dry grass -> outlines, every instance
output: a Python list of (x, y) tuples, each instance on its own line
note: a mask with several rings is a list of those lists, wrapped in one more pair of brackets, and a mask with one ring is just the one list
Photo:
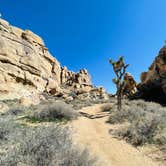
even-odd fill
[(4, 120), (5, 119), (0, 119), (0, 142), (8, 140), (8, 136), (9, 134), (12, 130), (13, 129), (14, 129), (13, 125), (8, 121)]
[(48, 121), (65, 120), (72, 120), (77, 119), (77, 118), (79, 115), (79, 113), (72, 108), (72, 106), (63, 102), (57, 102), (49, 101), (51, 102), (40, 104), (38, 105), (35, 110), (28, 118), (34, 121)]
[(114, 102), (114, 98), (110, 98), (109, 100), (99, 99), (95, 99), (94, 97), (94, 100), (90, 99), (81, 100), (79, 99), (75, 99), (72, 101), (67, 101), (67, 103), (72, 105), (74, 109), (79, 110), (85, 107), (91, 106), (95, 104), (97, 104), (110, 103)]
[(22, 114), (24, 114), (29, 108), (19, 105), (16, 105), (9, 108), (9, 110), (3, 115), (7, 115), (16, 116)]
[(85, 166), (89, 166), (94, 164), (96, 160), (89, 157), (89, 155), (88, 151), (82, 151), (77, 147), (73, 145), (72, 140), (70, 136), (70, 130), (67, 128), (62, 128), (58, 126), (51, 127), (44, 127), (32, 128), (26, 129), (19, 131), (19, 138), (17, 134), (16, 136), (15, 134), (15, 140), (12, 141), (12, 145), (7, 151), (5, 154), (1, 155), (0, 159), (0, 165), (9, 166), (18, 166), (16, 165), (25, 166), (64, 166), (69, 165), (73, 166), (76, 165)]
[[(96, 159), (92, 159), (89, 155), (89, 152), (86, 150), (80, 150), (80, 148), (73, 144), (73, 141), (71, 137), (71, 131), (70, 129), (55, 123), (50, 123), (45, 127), (39, 124), (38, 127), (33, 127), (22, 125), (16, 122), (20, 114), (23, 115), (26, 113), (26, 109), (18, 109), (18, 107), (10, 110), (4, 115), (0, 115), (0, 165), (5, 166), (64, 166), (68, 165), (75, 166), (79, 165), (82, 166), (87, 166), (96, 165)], [(38, 115), (41, 118), (52, 118), (52, 116), (55, 118), (59, 118), (62, 116), (68, 119), (76, 118), (78, 114), (70, 107), (66, 104), (58, 103), (53, 102), (49, 107), (46, 103), (34, 107), (34, 112), (36, 115), (36, 111), (46, 111), (46, 113)], [(58, 113), (54, 113), (55, 111), (59, 111)]]
[(126, 101), (128, 100), (124, 101), (123, 102), (122, 110), (120, 111), (117, 110), (117, 106), (115, 104), (110, 111), (111, 114), (108, 122), (114, 124), (128, 122), (129, 124), (128, 126), (119, 131), (115, 132), (119, 137), (123, 138), (135, 146), (147, 144), (147, 143), (152, 144), (156, 144), (161, 146), (166, 144), (166, 108), (164, 108), (158, 104), (150, 102), (145, 102), (141, 100), (133, 101)]
[[(34, 125), (37, 127), (33, 127), (30, 125), (23, 125), (19, 123), (18, 119), (24, 117), (35, 118), (35, 120), (43, 121), (66, 120), (71, 120), (76, 119), (79, 115), (71, 106), (62, 102), (57, 102), (54, 100), (50, 101), (46, 101), (36, 106), (30, 107), (23, 107), (14, 102), (10, 103), (8, 111), (2, 115), (0, 115), (0, 165), (5, 166), (67, 166), (76, 166), (78, 165), (83, 166), (87, 166), (96, 165), (96, 159), (92, 159), (89, 155), (89, 152), (86, 150), (80, 150), (80, 148), (73, 144), (73, 141), (71, 137), (71, 130), (59, 124), (55, 123), (47, 123), (47, 127), (42, 126), (42, 124), (38, 125)], [(8, 101), (5, 103), (8, 104)]]

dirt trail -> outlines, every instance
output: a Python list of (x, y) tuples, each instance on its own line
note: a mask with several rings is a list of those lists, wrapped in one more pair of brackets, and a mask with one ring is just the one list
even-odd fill
[(138, 150), (129, 144), (122, 140), (119, 140), (113, 137), (109, 132), (110, 129), (113, 128), (113, 125), (107, 124), (106, 121), (108, 118), (108, 113), (104, 112), (101, 112), (101, 107), (105, 106), (102, 104), (100, 105), (96, 105), (89, 107), (83, 108), (83, 109), (79, 111), (81, 112), (83, 116), (79, 118), (79, 119), (72, 122), (72, 126), (74, 130), (74, 134), (73, 136), (75, 141), (83, 147), (89, 149), (90, 152), (94, 155), (98, 156), (100, 160), (100, 165), (103, 166), (158, 166), (158, 164), (146, 156)]

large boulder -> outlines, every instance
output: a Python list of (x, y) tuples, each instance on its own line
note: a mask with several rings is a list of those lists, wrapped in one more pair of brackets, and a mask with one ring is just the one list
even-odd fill
[(136, 93), (136, 97), (138, 98), (142, 98), (149, 101), (154, 101), (158, 102), (162, 104), (166, 104), (166, 46), (164, 46), (159, 52), (158, 56), (157, 56), (147, 72), (143, 72), (141, 75), (141, 82), (139, 85), (138, 89), (139, 89), (138, 93)]
[(130, 73), (126, 73), (124, 76), (124, 86), (123, 95), (126, 96), (131, 96), (137, 92), (137, 84), (135, 80), (134, 79), (134, 78)]
[(91, 86), (92, 82), (91, 84), (91, 78), (87, 70), (86, 69), (82, 69), (77, 73), (71, 72), (73, 71), (68, 71), (67, 67), (63, 67), (65, 68), (62, 68), (61, 77), (61, 84), (63, 84), (71, 86), (74, 84), (89, 86)]

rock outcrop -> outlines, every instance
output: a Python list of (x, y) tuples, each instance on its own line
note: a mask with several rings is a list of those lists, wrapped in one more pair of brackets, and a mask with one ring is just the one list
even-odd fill
[(61, 84), (63, 85), (67, 85), (71, 86), (76, 85), (80, 86), (84, 85), (86, 86), (90, 86), (92, 85), (90, 76), (87, 70), (85, 69), (80, 70), (78, 73), (75, 73), (67, 70), (67, 67), (63, 67), (65, 68), (62, 68), (61, 77)]
[(84, 69), (77, 73), (72, 72), (68, 71), (66, 67), (62, 67), (58, 61), (50, 54), (43, 41), (39, 36), (28, 30), (23, 30), (16, 27), (10, 25), (6, 20), (0, 19), (0, 96), (1, 100), (5, 99), (24, 98), (33, 94), (39, 94), (43, 92), (47, 92), (53, 94), (63, 91), (63, 86), (66, 86), (74, 88), (83, 89), (86, 87), (91, 88), (91, 80), (87, 70)]
[(129, 73), (126, 73), (124, 77), (124, 86), (123, 95), (128, 97), (131, 96), (136, 93), (137, 89), (137, 84), (135, 80), (134, 81), (134, 77)]
[(141, 82), (138, 87), (139, 92), (134, 95), (138, 98), (142, 98), (148, 101), (154, 101), (158, 102), (162, 104), (166, 104), (166, 46), (164, 46), (159, 52), (158, 56), (157, 56), (147, 72), (143, 72), (141, 75)]

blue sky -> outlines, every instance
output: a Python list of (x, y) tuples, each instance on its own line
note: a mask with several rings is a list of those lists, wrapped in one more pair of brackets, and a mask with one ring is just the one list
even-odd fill
[(12, 24), (24, 29), (29, 29), (41, 36), (44, 40), (51, 53), (62, 63), (60, 64), (67, 66), (70, 70), (77, 71), (81, 68), (87, 68), (91, 74), (93, 83), (98, 86), (102, 85), (110, 92), (115, 92), (115, 87), (112, 81), (114, 74), (112, 68), (108, 62), (109, 58), (117, 59), (122, 54), (125, 58), (126, 62), (130, 64), (128, 71), (133, 74), (136, 80), (139, 81), (140, 73), (148, 69), (166, 39), (166, 0), (141, 0), (137, 1), (131, 0), (46, 0), (27, 0), (29, 1), (17, 0), (13, 1), (9, 0), (2, 0), (0, 3), (0, 11), (4, 19), (8, 20)]

